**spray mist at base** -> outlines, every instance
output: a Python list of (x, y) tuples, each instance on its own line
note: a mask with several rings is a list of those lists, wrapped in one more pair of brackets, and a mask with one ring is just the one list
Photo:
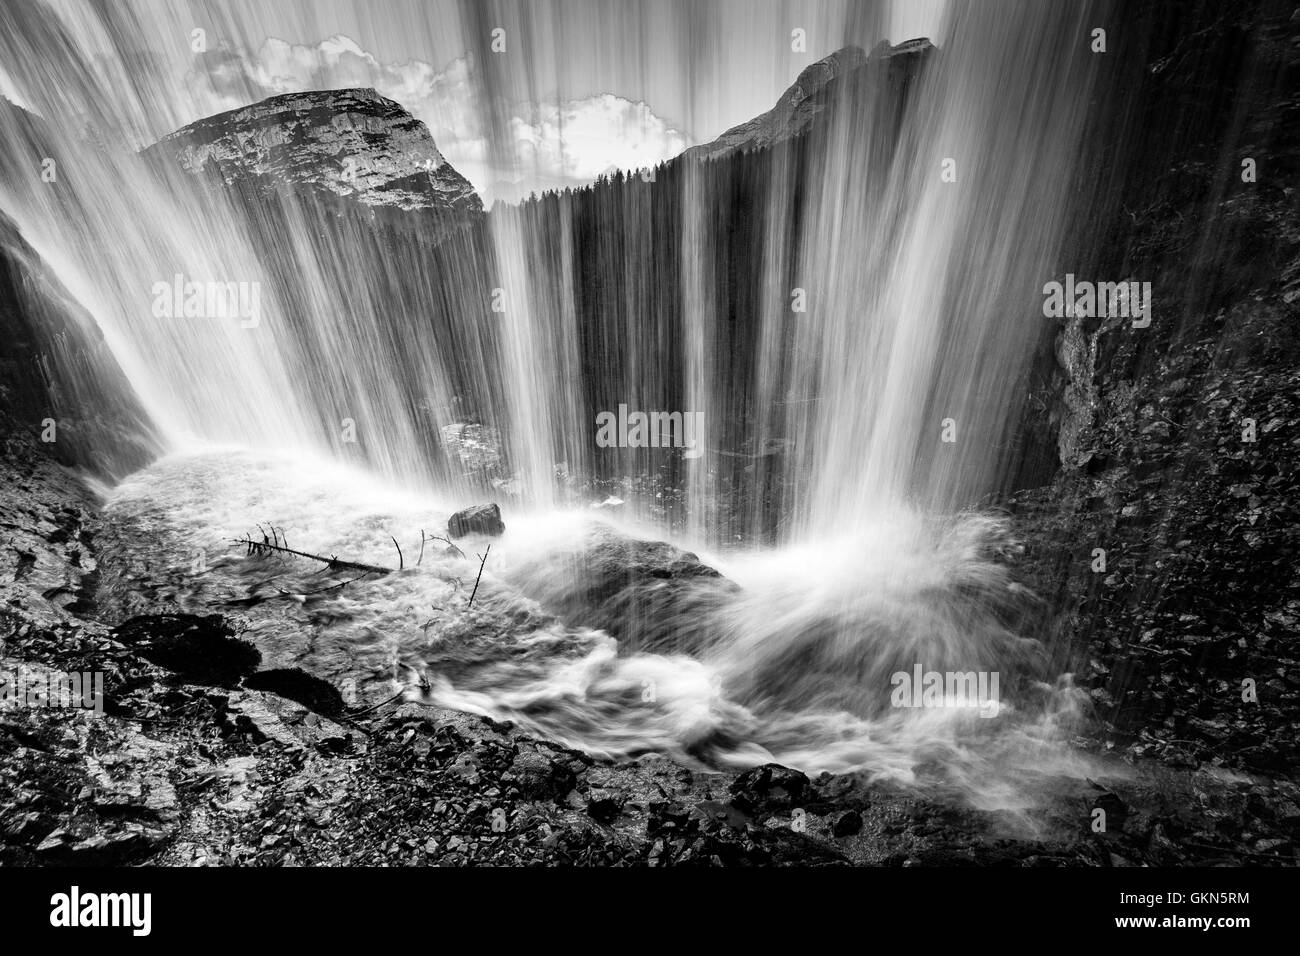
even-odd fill
[[(295, 666), (342, 686), (355, 680), (361, 706), (404, 692), (408, 699), (493, 717), (600, 757), (619, 759), (659, 753), (695, 767), (740, 768), (773, 761), (811, 773), (845, 773), (952, 793), (981, 808), (1021, 809), (1034, 804), (1035, 780), (1052, 775), (1086, 776), (1088, 759), (1068, 748), (1068, 736), (1082, 716), (1081, 695), (1064, 676), (1045, 673), (1043, 648), (1007, 627), (1034, 598), (1014, 582), (998, 551), (1012, 546), (1000, 522), (977, 514), (936, 522), (904, 510), (879, 518), (866, 532), (823, 547), (700, 554), (722, 577), (700, 577), (672, 601), (647, 604), (667, 611), (643, 623), (637, 647), (583, 623), (581, 596), (587, 584), (568, 559), (585, 548), (593, 531), (632, 542), (654, 534), (593, 509), (508, 512), (504, 536), (457, 540), (461, 555), (435, 540), (453, 509), (446, 501), (397, 495), (360, 473), (321, 461), (316, 466), (230, 449), (194, 449), (163, 459), (110, 492), (102, 603), (111, 617), (168, 608), (191, 613), (223, 613), (242, 625), (269, 667)], [(891, 678), (918, 665), (927, 672), (995, 670), (1000, 692), (995, 711), (941, 699), (929, 706), (895, 706)], [(250, 557), (232, 541), (250, 531), (249, 516), (277, 529), (293, 549), (397, 568), (396, 537), (404, 569), (383, 575), (322, 572), (320, 565), (293, 557)], [(482, 554), (489, 558), (469, 604)]]

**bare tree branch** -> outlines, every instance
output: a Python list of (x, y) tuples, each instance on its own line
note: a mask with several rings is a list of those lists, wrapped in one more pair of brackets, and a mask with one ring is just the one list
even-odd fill
[(467, 609), (472, 607), (473, 601), (477, 591), (487, 556), (490, 554), (490, 545), (488, 545), (484, 554), (480, 556), (480, 567), (473, 591), (467, 605)]
[(247, 535), (242, 539), (231, 539), (236, 543), (244, 544), (249, 555), (265, 554), (271, 552), (289, 554), (324, 563), (332, 570), (346, 570), (382, 574), (392, 573), (393, 569), (339, 559), (336, 554), (328, 557), (295, 550), (271, 542), (263, 531), (263, 541), (259, 543)]
[(445, 542), (449, 547), (453, 551), (461, 558), (465, 558), (466, 556), (463, 551), (462, 551), (447, 538), (439, 536), (430, 535), (428, 540), (432, 541), (439, 540)]

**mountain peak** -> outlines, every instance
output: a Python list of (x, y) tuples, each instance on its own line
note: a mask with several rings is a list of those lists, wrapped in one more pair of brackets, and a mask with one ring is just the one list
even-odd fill
[(868, 54), (856, 46), (847, 46), (807, 66), (768, 112), (728, 130), (712, 142), (691, 148), (681, 155), (698, 159), (713, 159), (740, 149), (763, 147), (799, 135), (827, 105), (820, 94), (844, 77), (863, 68), (901, 57), (918, 62), (934, 47), (927, 38), (909, 40), (894, 46), (883, 40)]
[(196, 121), (168, 135), (145, 152), (167, 154), (192, 173), (218, 174), (227, 183), (257, 179), (319, 188), (339, 196), (350, 196), (367, 206), (411, 209), (434, 208), (479, 211), (483, 205), (469, 184), (440, 154), (426, 126), (401, 106), (368, 87), (283, 94)]

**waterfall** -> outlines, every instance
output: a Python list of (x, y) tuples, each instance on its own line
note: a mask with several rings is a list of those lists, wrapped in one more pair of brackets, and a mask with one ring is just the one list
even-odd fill
[(802, 450), (793, 467), (812, 476), (813, 486), (801, 512), (806, 536), (818, 539), (906, 499), (937, 512), (970, 505), (995, 487), (1026, 389), (1023, 376), (1031, 354), (1051, 331), (1041, 321), (1041, 287), (1057, 252), (1067, 218), (1090, 78), (1087, 9), (1028, 3), (1002, 10), (955, 4), (946, 44), (919, 78), (898, 133), (889, 130), (896, 104), (881, 96), (863, 110), (835, 115), (798, 248), (799, 271), (806, 275), (813, 307), (795, 323), (795, 368), (787, 384), (793, 397), (812, 403), (813, 413), (787, 423)]
[[(917, 7), (899, 3), (607, 5), (597, 17), (578, 4), (393, 4), (383, 36), (433, 36), (437, 56), (466, 69), (463, 122), (428, 105), (408, 116), (396, 71), (349, 52), (290, 92), (240, 59), (281, 33), (321, 41), (343, 27), (319, 22), (315, 3), (88, 6), (44, 1), (0, 8), (0, 90), (23, 109), (0, 112), (0, 207), (97, 324), (131, 386), (173, 446), (195, 441), (352, 465), (393, 488), (460, 501), (489, 493), (534, 514), (625, 497), (627, 522), (707, 548), (746, 591), (716, 615), (677, 619), (684, 646), (721, 674), (738, 705), (768, 716), (766, 752), (840, 768), (896, 759), (917, 741), (942, 737), (933, 718), (882, 710), (890, 675), (919, 665), (940, 670), (1031, 672), (1036, 650), (1008, 625), (1025, 600), (993, 555), (1005, 541), (998, 522), (966, 512), (1008, 480), (1031, 362), (1051, 335), (1040, 308), (1069, 220), (1093, 73), (1087, 39), (1095, 7), (1019, 0)], [(541, 183), (548, 108), (606, 70), (636, 96), (649, 72), (663, 78), (662, 129), (689, 128), (700, 150), (551, 184), (555, 191), (531, 199), (509, 195), (515, 183)], [(700, 421), (695, 443), (597, 442), (599, 420), (628, 411)], [(246, 164), (279, 164), (296, 147), (284, 116), (306, 137), (333, 137), (312, 192), (271, 181), (303, 173), (290, 162), (262, 180)], [(463, 151), (491, 208), (459, 190), (455, 143), (428, 134), (461, 123), (483, 148)], [(236, 290), (233, 314), (188, 316), (189, 286)], [(364, 38), (369, 4), (339, 5), (345, 25)], [(775, 125), (724, 133), (776, 104)], [(468, 429), (485, 459), (466, 460)], [(543, 557), (520, 580), (549, 573)]]
[[(720, 523), (752, 534), (763, 525), (761, 493), (749, 488), (723, 515), (722, 498), (737, 455), (761, 463), (780, 495), (781, 540), (810, 540), (902, 501), (950, 511), (977, 500), (996, 486), (1016, 419), (1027, 360), (1044, 338), (1036, 306), (1068, 209), (1068, 191), (1088, 89), (1086, 12), (1035, 3), (1001, 3), (998, 10), (957, 5), (935, 26), (946, 41), (915, 75), (900, 83), (885, 54), (843, 79), (825, 118), (799, 145), (776, 145), (763, 162), (682, 159), (651, 184), (621, 174), (609, 198), (564, 195), (515, 207), (499, 202), (482, 229), (471, 225), (433, 239), (408, 228), (385, 232), (363, 217), (323, 210), (298, 195), (258, 197), (203, 187), (144, 147), (160, 128), (201, 106), (146, 65), (131, 73), (128, 37), (171, 49), (189, 35), (182, 15), (145, 19), (128, 6), (114, 12), (56, 5), (6, 13), (6, 86), (40, 116), (49, 142), (29, 143), (8, 112), (4, 207), (97, 319), (130, 379), (168, 434), (281, 448), (319, 449), (420, 487), (445, 486), (454, 468), (436, 437), (469, 409), (505, 434), (501, 438), (526, 499), (545, 508), (556, 503), (555, 474), (618, 474), (663, 467), (688, 491), (681, 525), (696, 539), (729, 540)], [(668, 456), (593, 448), (594, 415), (625, 402), (633, 410), (698, 413), (704, 424), (705, 460), (666, 463)], [(257, 324), (161, 318), (150, 313), (155, 285), (183, 275), (185, 281), (239, 282), (259, 290)], [(487, 118), (488, 143), (503, 166), (518, 161), (510, 154), (510, 116), (498, 116), (506, 82), (485, 68), (478, 103)], [(578, 43), (583, 28), (557, 13), (567, 31), (527, 48), (530, 91), (545, 89), (565, 43)], [(465, 16), (483, 60), (494, 15), (508, 22), (510, 7)], [(229, 32), (251, 38), (270, 29), (244, 10)], [(41, 158), (65, 159), (55, 183), (40, 182)], [(865, 26), (844, 15), (840, 28), (881, 33), (886, 15)], [(231, 12), (210, 4), (207, 20), (222, 24)], [(708, 54), (687, 44), (675, 57)]]

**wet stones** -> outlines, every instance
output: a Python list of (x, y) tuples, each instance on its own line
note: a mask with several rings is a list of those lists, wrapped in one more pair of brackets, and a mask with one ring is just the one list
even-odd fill
[(607, 825), (619, 817), (622, 812), (622, 802), (613, 796), (607, 795), (593, 795), (588, 800), (586, 806), (587, 815), (597, 822)]
[(832, 832), (835, 837), (844, 837), (856, 835), (862, 830), (863, 822), (861, 814), (855, 810), (848, 810), (835, 816), (831, 826)]
[(106, 833), (95, 833), (80, 840), (66, 829), (57, 829), (44, 839), (36, 850), (37, 857), (43, 862), (59, 865), (119, 866), (138, 862), (146, 857), (165, 841), (166, 833), (135, 823), (127, 823), (120, 828)]
[(733, 804), (746, 812), (752, 813), (760, 809), (767, 810), (787, 809), (801, 805), (805, 800), (809, 785), (808, 777), (801, 772), (772, 763), (750, 769), (739, 776), (730, 786)]
[(504, 784), (515, 786), (524, 799), (561, 801), (576, 785), (576, 776), (571, 769), (539, 752), (523, 750), (515, 757), (508, 770), (501, 778)]
[(669, 838), (678, 838), (693, 835), (700, 825), (687, 806), (675, 801), (654, 801), (649, 804), (646, 831), (648, 837), (652, 839), (660, 837)]

